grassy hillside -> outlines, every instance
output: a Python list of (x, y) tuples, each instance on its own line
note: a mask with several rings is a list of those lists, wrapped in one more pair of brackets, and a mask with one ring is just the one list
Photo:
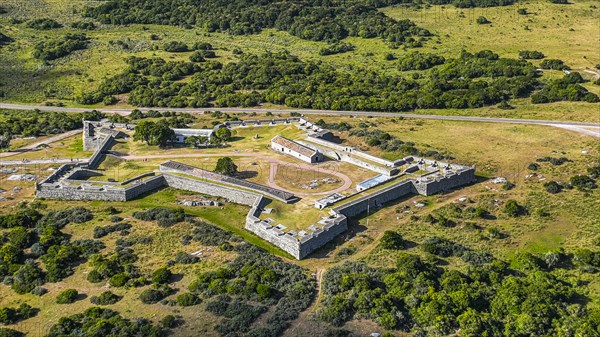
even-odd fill
[[(595, 50), (593, 37), (600, 34), (597, 22), (600, 14), (593, 1), (578, 1), (569, 5), (550, 4), (541, 0), (495, 8), (461, 9), (450, 6), (436, 6), (420, 9), (395, 6), (382, 9), (383, 13), (397, 19), (409, 19), (436, 34), (422, 48), (394, 49), (380, 39), (367, 39), (350, 36), (343, 41), (356, 47), (354, 51), (322, 57), (319, 52), (327, 43), (303, 40), (287, 33), (268, 29), (259, 34), (242, 36), (206, 32), (197, 28), (187, 29), (169, 26), (145, 25), (116, 26), (98, 25), (97, 30), (83, 31), (70, 28), (70, 24), (81, 20), (82, 2), (36, 0), (32, 2), (9, 3), (4, 6), (8, 13), (0, 14), (0, 30), (16, 41), (0, 48), (2, 79), (0, 89), (6, 97), (0, 100), (11, 102), (25, 102), (38, 104), (50, 101), (58, 101), (74, 106), (73, 97), (97, 88), (103, 79), (119, 73), (126, 65), (124, 59), (129, 56), (151, 57), (156, 56), (171, 60), (187, 60), (191, 53), (168, 53), (158, 49), (168, 41), (183, 41), (191, 45), (196, 42), (208, 42), (215, 45), (218, 62), (227, 63), (237, 59), (232, 51), (237, 48), (248, 54), (258, 54), (268, 51), (286, 50), (304, 60), (312, 60), (329, 64), (340, 70), (351, 72), (357, 67), (392, 75), (410, 75), (399, 70), (396, 62), (384, 60), (389, 53), (399, 57), (415, 50), (456, 57), (463, 48), (472, 52), (489, 48), (504, 57), (516, 58), (519, 50), (539, 50), (549, 58), (561, 59), (591, 81), (599, 76), (594, 66), (600, 62), (600, 56)], [(598, 104), (576, 103), (555, 103), (531, 105), (529, 99), (513, 101), (516, 110), (500, 110), (493, 107), (478, 109), (420, 111), (427, 113), (501, 116), (594, 121)], [(66, 57), (46, 63), (32, 57), (35, 44), (47, 39), (81, 31), (92, 39), (88, 49), (75, 52)], [(27, 19), (50, 17), (63, 24), (63, 28), (41, 31), (25, 27)], [(558, 71), (546, 71), (543, 76), (548, 79), (559, 79), (563, 74)], [(583, 84), (590, 92), (600, 93), (600, 87), (589, 82)], [(474, 19), (483, 15), (493, 23), (479, 26)], [(516, 13), (519, 8), (527, 8), (527, 16)], [(151, 40), (152, 33), (160, 40)]]

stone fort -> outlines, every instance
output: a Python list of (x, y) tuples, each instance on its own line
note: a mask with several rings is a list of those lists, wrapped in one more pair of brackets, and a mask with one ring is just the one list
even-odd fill
[(315, 207), (325, 210), (326, 214), (314, 224), (303, 230), (288, 230), (271, 218), (260, 219), (269, 201), (274, 199), (287, 204), (300, 200), (295, 194), (243, 180), (222, 175), (178, 162), (170, 161), (160, 164), (158, 172), (149, 172), (122, 182), (98, 181), (93, 178), (103, 174), (95, 169), (109, 152), (116, 139), (127, 137), (126, 133), (119, 130), (132, 130), (136, 125), (84, 121), (83, 142), (85, 149), (95, 151), (87, 163), (65, 164), (35, 186), (37, 198), (67, 200), (99, 200), (125, 202), (165, 187), (170, 187), (226, 199), (230, 202), (250, 206), (245, 223), (246, 229), (288, 253), (296, 259), (303, 259), (348, 229), (348, 219), (362, 214), (371, 209), (377, 209), (392, 201), (414, 194), (427, 196), (472, 183), (476, 180), (474, 167), (445, 163), (419, 157), (409, 156), (392, 162), (331, 141), (332, 132), (316, 125), (303, 118), (227, 122), (217, 127), (232, 128), (254, 126), (295, 125), (306, 132), (305, 139), (292, 141), (333, 160), (346, 162), (380, 174), (360, 184), (356, 192), (349, 195), (333, 194), (315, 201)]

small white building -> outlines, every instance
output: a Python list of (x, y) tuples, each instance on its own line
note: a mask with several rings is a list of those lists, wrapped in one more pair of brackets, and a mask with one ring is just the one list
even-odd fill
[(214, 130), (212, 129), (171, 129), (174, 131), (177, 144), (178, 143), (184, 143), (187, 138), (192, 136), (201, 137), (205, 137), (210, 140), (213, 134)]
[(271, 141), (271, 148), (274, 150), (299, 159), (306, 162), (311, 163), (315, 163), (323, 161), (323, 157), (322, 153), (303, 145), (281, 136), (275, 136)]

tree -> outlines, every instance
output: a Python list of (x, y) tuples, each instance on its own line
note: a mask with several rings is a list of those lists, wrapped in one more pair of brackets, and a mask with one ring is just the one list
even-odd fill
[(136, 125), (135, 130), (134, 136), (134, 140), (139, 141), (143, 141), (150, 145), (157, 145), (162, 147), (173, 141), (175, 137), (175, 133), (169, 126), (166, 120), (162, 120), (158, 122), (146, 121), (142, 121)]
[(230, 157), (224, 157), (219, 159), (216, 166), (214, 172), (218, 173), (231, 176), (237, 173), (237, 167), (233, 161)]
[(226, 142), (230, 140), (232, 133), (231, 135), (231, 130), (225, 127), (220, 127), (222, 128), (218, 128), (215, 132), (215, 136), (222, 142)]

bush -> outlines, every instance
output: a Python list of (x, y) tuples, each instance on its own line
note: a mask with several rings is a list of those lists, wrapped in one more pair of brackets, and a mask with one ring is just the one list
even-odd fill
[(14, 273), (13, 278), (13, 282), (11, 286), (14, 291), (19, 294), (23, 294), (27, 293), (40, 286), (44, 283), (44, 276), (42, 271), (33, 263), (25, 263)]
[(110, 291), (105, 291), (98, 296), (94, 296), (90, 299), (91, 303), (98, 305), (111, 305), (116, 303), (120, 301), (121, 297), (115, 294)]
[(383, 236), (380, 242), (381, 247), (385, 249), (393, 250), (397, 250), (405, 248), (404, 247), (404, 242), (401, 234), (397, 232), (393, 231), (385, 231)]
[(193, 306), (201, 303), (201, 302), (197, 295), (190, 293), (184, 293), (177, 296), (176, 301), (178, 305), (185, 307), (189, 306)]
[(28, 29), (29, 28), (40, 30), (47, 30), (51, 29), (60, 28), (62, 27), (62, 24), (61, 24), (56, 21), (52, 19), (46, 18), (39, 18), (41, 19), (36, 19), (28, 21), (26, 25)]
[(201, 52), (195, 51), (189, 58), (189, 60), (193, 62), (205, 62), (205, 59)]
[(356, 48), (355, 47), (354, 45), (342, 42), (338, 42), (338, 43), (331, 44), (324, 47), (320, 49), (319, 54), (323, 56), (331, 55), (336, 54), (352, 51)]
[(197, 42), (193, 45), (192, 49), (197, 51), (204, 50), (212, 50), (214, 49), (212, 45), (212, 44), (205, 42)]
[(562, 186), (556, 182), (554, 181), (548, 181), (543, 185), (547, 192), (554, 194), (556, 194), (562, 191)]
[(570, 184), (580, 190), (594, 189), (597, 188), (597, 185), (594, 179), (593, 179), (588, 176), (584, 175), (575, 175), (577, 176), (572, 176), (570, 179)]
[(96, 25), (92, 22), (91, 22), (78, 21), (71, 24), (71, 27), (75, 29), (88, 30), (92, 30), (96, 29)]
[(166, 267), (161, 267), (152, 273), (152, 282), (156, 284), (167, 284), (171, 278), (172, 274), (170, 270)]
[(506, 203), (504, 207), (504, 212), (508, 215), (512, 217), (516, 217), (524, 214), (525, 211), (523, 207), (517, 203), (518, 202), (512, 199), (511, 199), (506, 202)]
[(540, 68), (543, 69), (562, 70), (566, 70), (570, 69), (564, 62), (564, 61), (557, 59), (544, 59), (540, 64)]
[(540, 165), (536, 163), (530, 163), (527, 168), (530, 170), (536, 171), (537, 170), (540, 168)]
[(161, 291), (156, 289), (145, 289), (140, 295), (140, 299), (143, 303), (148, 304), (153, 304), (157, 303), (167, 296)]
[(522, 59), (543, 59), (545, 56), (542, 52), (536, 51), (522, 50), (524, 51), (519, 51), (519, 57)]
[(173, 41), (166, 43), (163, 47), (164, 50), (168, 52), (185, 52), (189, 51), (188, 45), (184, 43), (179, 41)]
[(140, 211), (133, 213), (134, 218), (145, 221), (151, 221), (156, 220), (161, 227), (169, 227), (177, 223), (184, 221), (185, 217), (184, 211), (180, 208), (176, 209), (160, 208), (153, 208), (144, 212)]
[(182, 252), (178, 252), (175, 258), (175, 262), (181, 264), (191, 264), (199, 262), (200, 260), (201, 259), (196, 256), (195, 256)]
[(0, 327), (0, 337), (24, 337), (25, 335), (25, 334), (19, 331), (8, 328), (6, 328)]
[(126, 285), (130, 278), (126, 273), (120, 273), (113, 275), (109, 280), (109, 284), (113, 287), (122, 287)]
[(95, 269), (90, 271), (87, 277), (87, 280), (92, 283), (98, 283), (102, 281), (103, 279), (102, 275)]
[(56, 302), (58, 304), (69, 304), (75, 302), (77, 299), (79, 294), (78, 294), (77, 290), (73, 289), (66, 289), (57, 295)]
[(18, 322), (34, 316), (39, 311), (33, 308), (27, 304), (22, 304), (16, 308), (4, 307), (0, 308), (0, 323), (6, 325), (10, 324), (14, 324)]
[(119, 223), (117, 224), (105, 226), (98, 226), (94, 228), (93, 233), (93, 237), (97, 239), (97, 238), (101, 238), (106, 236), (111, 233), (116, 232), (128, 230), (132, 228), (132, 225), (127, 223)]
[(489, 24), (492, 22), (488, 20), (488, 19), (483, 16), (479, 16), (476, 20), (477, 23), (480, 24)]
[(88, 37), (82, 34), (69, 34), (60, 38), (50, 39), (35, 45), (33, 56), (38, 59), (45, 61), (49, 61), (64, 57), (75, 51), (86, 49), (89, 41)]
[(33, 294), (38, 296), (42, 296), (48, 292), (49, 291), (45, 288), (40, 286), (36, 286), (31, 292)]
[(423, 70), (431, 68), (435, 66), (443, 64), (446, 61), (444, 57), (432, 54), (428, 54), (416, 52), (408, 53), (409, 54), (404, 55), (398, 59), (399, 69), (403, 71), (416, 70)]

